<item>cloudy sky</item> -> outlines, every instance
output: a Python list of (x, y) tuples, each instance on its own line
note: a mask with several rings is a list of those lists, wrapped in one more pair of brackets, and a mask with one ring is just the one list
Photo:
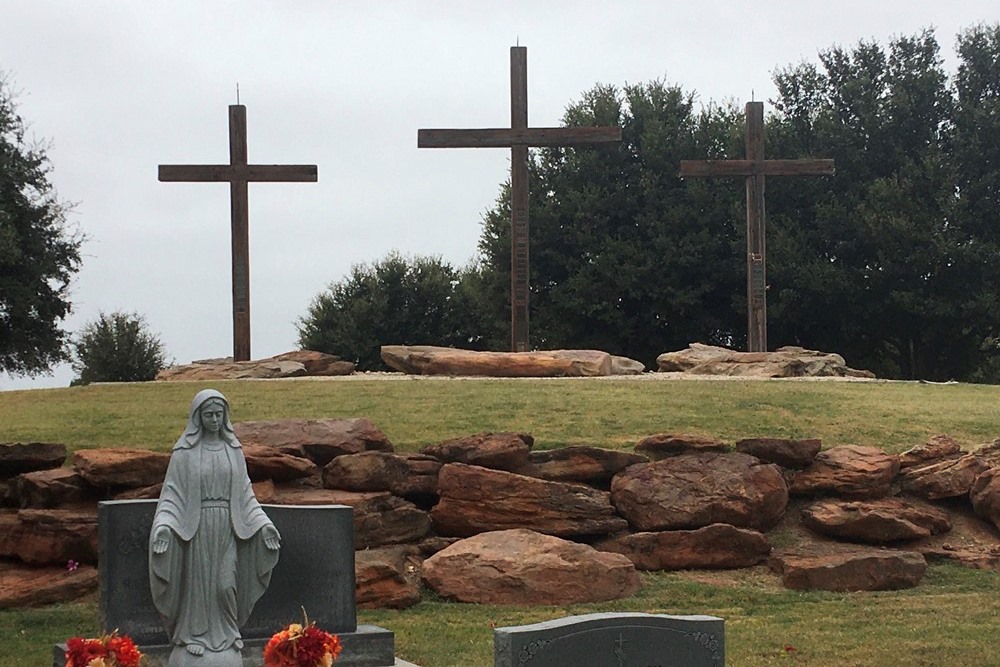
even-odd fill
[[(177, 363), (232, 354), (229, 191), (223, 183), (158, 183), (158, 164), (216, 164), (228, 162), (227, 106), (239, 100), (247, 106), (249, 162), (261, 164), (318, 164), (318, 184), (250, 184), (250, 238), (252, 350), (254, 359), (296, 349), (296, 322), (319, 292), (358, 263), (376, 261), (394, 249), (412, 255), (437, 255), (456, 266), (474, 257), (483, 212), (493, 204), (508, 170), (509, 151), (501, 149), (416, 149), (418, 127), (503, 127), (509, 125), (509, 46), (527, 46), (529, 125), (557, 126), (566, 107), (596, 83), (625, 84), (661, 79), (698, 93), (700, 102), (774, 98), (773, 70), (817, 58), (819, 50), (935, 29), (949, 70), (953, 70), (955, 33), (978, 22), (1000, 22), (1000, 4), (993, 0), (881, 0), (657, 1), (527, 0), (523, 1), (175, 0), (154, 3), (131, 0), (0, 0), (0, 68), (20, 91), (18, 106), (34, 137), (50, 141), (51, 179), (62, 199), (78, 203), (71, 219), (87, 237), (83, 266), (73, 286), (74, 312), (63, 327), (73, 332), (102, 312), (124, 310), (142, 313)], [(35, 380), (0, 376), (0, 389), (67, 386), (73, 375), (68, 366)]]

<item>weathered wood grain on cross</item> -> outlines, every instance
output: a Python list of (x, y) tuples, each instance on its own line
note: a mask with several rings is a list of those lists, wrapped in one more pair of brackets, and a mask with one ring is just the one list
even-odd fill
[(526, 47), (511, 47), (511, 127), (496, 129), (418, 129), (418, 148), (457, 148), (510, 147), (511, 154), (511, 351), (529, 351), (529, 282), (528, 147), (563, 147), (621, 141), (621, 127), (528, 128)]
[(745, 177), (747, 208), (747, 289), (748, 311), (748, 352), (767, 352), (766, 309), (766, 258), (765, 235), (765, 176), (805, 176), (834, 174), (834, 161), (830, 159), (764, 159), (763, 102), (747, 102), (746, 107), (746, 160), (681, 160), (679, 177)]
[(230, 163), (226, 165), (159, 165), (160, 182), (229, 182), (231, 191), (232, 284), (233, 334), (233, 356), (236, 361), (250, 360), (249, 238), (248, 231), (248, 182), (317, 182), (317, 165), (248, 165), (246, 110), (245, 105), (229, 105)]

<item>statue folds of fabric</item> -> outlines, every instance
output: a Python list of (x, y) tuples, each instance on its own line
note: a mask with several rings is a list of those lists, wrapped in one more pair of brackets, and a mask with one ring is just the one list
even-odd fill
[(194, 397), (186, 429), (174, 445), (150, 533), (149, 566), (151, 591), (155, 606), (163, 616), (173, 648), (169, 663), (170, 667), (194, 665), (238, 665), (243, 644), (239, 630), (266, 589), (279, 554), (280, 536), (253, 495), (243, 451), (230, 422), (228, 401), (216, 390), (203, 390)]

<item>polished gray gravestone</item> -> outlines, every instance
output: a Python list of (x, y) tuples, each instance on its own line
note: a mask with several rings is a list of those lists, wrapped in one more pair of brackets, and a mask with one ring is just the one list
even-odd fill
[(725, 663), (724, 650), (724, 620), (710, 616), (680, 616), (634, 613), (597, 613), (563, 618), (530, 625), (496, 628), (494, 632), (494, 667), (685, 667), (723, 667)]
[[(261, 505), (282, 536), (281, 553), (267, 590), (257, 603), (247, 623), (241, 630), (244, 641), (243, 662), (246, 667), (262, 665), (260, 651), (273, 634), (291, 622), (301, 622), (303, 607), (316, 626), (340, 636), (343, 648), (337, 667), (380, 667), (398, 664), (394, 658), (394, 637), (391, 631), (371, 625), (358, 626), (356, 620), (353, 528), (353, 512), (350, 507), (335, 505), (311, 506)], [(156, 500), (103, 501), (98, 506), (100, 587), (99, 616), (101, 632), (118, 631), (133, 638), (150, 659), (150, 667), (155, 667), (168, 656), (171, 648), (159, 614), (153, 605), (149, 582), (148, 563), (149, 534), (156, 505)], [(65, 664), (59, 644), (54, 650), (54, 667), (60, 667)]]

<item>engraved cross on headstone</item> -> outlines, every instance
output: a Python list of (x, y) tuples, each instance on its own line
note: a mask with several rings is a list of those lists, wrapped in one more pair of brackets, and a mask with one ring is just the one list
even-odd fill
[(511, 147), (511, 350), (517, 352), (529, 350), (529, 294), (528, 147), (572, 146), (596, 143), (616, 142), (621, 140), (621, 128), (611, 127), (529, 128), (527, 116), (527, 92), (526, 47), (511, 47), (511, 127), (499, 129), (418, 129), (418, 148), (491, 147)]
[(679, 176), (722, 177), (746, 176), (747, 224), (747, 288), (748, 310), (748, 352), (767, 352), (766, 315), (766, 292), (765, 219), (764, 190), (765, 176), (787, 176), (830, 175), (834, 174), (834, 161), (829, 159), (764, 160), (763, 102), (747, 102), (746, 107), (746, 160), (681, 160)]
[(250, 359), (249, 241), (248, 228), (248, 182), (317, 182), (317, 165), (248, 165), (246, 117), (246, 106), (237, 104), (229, 106), (230, 165), (159, 165), (159, 182), (229, 182), (231, 190), (232, 281), (234, 361), (246, 361)]

